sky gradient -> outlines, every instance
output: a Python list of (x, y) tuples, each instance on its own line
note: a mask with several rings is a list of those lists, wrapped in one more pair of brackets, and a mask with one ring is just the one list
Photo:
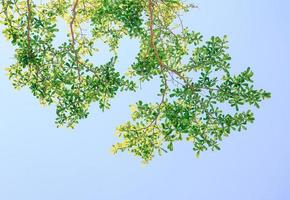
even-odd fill
[[(148, 166), (143, 166), (138, 159), (127, 153), (120, 153), (115, 156), (110, 154), (110, 147), (117, 141), (114, 132), (116, 126), (129, 119), (129, 105), (140, 99), (151, 101), (156, 99), (154, 88), (149, 84), (143, 86), (141, 91), (136, 94), (124, 93), (116, 97), (112, 102), (112, 109), (103, 113), (94, 104), (89, 118), (82, 121), (75, 130), (57, 129), (54, 124), (55, 114), (55, 107), (41, 107), (27, 88), (17, 91), (13, 89), (4, 71), (13, 61), (13, 50), (9, 43), (0, 35), (0, 200), (115, 200), (174, 200), (178, 199), (185, 200), (286, 200), (290, 199), (290, 71), (290, 0), (245, 0), (241, 1), (223, 0), (218, 1), (208, 0), (199, 0), (194, 2), (200, 7), (184, 17), (184, 24), (201, 33), (207, 38), (213, 35), (229, 35), (232, 72), (239, 72), (250, 66), (255, 74), (254, 78), (256, 87), (272, 92), (272, 98), (262, 103), (260, 110), (254, 109), (256, 116), (255, 123), (249, 126), (247, 130), (240, 133), (233, 133), (221, 143), (221, 151), (213, 152), (209, 151), (201, 154), (199, 159), (196, 159), (190, 143), (182, 142), (176, 145), (174, 151), (161, 157), (156, 157)], [(137, 49), (137, 42), (124, 39), (121, 46), (119, 66), (126, 66), (133, 62)], [(93, 58), (104, 64), (109, 55), (104, 51)], [(58, 35), (58, 41), (62, 40), (63, 35)]]

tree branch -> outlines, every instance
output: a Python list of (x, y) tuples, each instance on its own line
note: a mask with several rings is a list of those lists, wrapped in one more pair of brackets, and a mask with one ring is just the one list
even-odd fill
[(79, 64), (78, 53), (76, 48), (75, 47), (75, 42), (76, 44), (75, 38), (74, 25), (76, 18), (77, 12), (76, 10), (79, 3), (79, 0), (76, 0), (73, 5), (72, 12), (72, 18), (70, 24), (70, 28), (72, 44), (73, 49), (75, 56), (75, 60), (77, 67), (78, 76), (79, 84), (79, 89), (80, 91), (81, 78), (81, 74)]
[(27, 0), (27, 16), (28, 14), (27, 18), (28, 16), (27, 21), (27, 40), (28, 56), (30, 59), (31, 55), (31, 4), (30, 0)]
[(160, 65), (162, 73), (166, 77), (165, 73), (163, 73), (167, 70), (173, 73), (179, 77), (182, 81), (190, 87), (193, 92), (195, 91), (193, 86), (189, 84), (191, 83), (190, 82), (187, 77), (183, 75), (179, 72), (177, 70), (171, 69), (166, 66), (161, 59), (158, 51), (155, 45), (155, 40), (154, 23), (154, 7), (153, 0), (149, 0), (148, 7), (149, 11), (150, 23), (150, 44), (153, 49), (155, 56), (159, 65)]

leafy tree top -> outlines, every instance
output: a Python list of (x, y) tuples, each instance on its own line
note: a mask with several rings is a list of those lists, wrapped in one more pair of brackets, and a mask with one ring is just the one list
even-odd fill
[[(89, 114), (88, 110), (91, 103), (98, 102), (100, 109), (104, 110), (110, 107), (110, 101), (119, 91), (137, 91), (136, 81), (146, 82), (156, 78), (160, 79), (159, 102), (150, 103), (139, 101), (134, 105), (130, 105), (133, 119), (117, 127), (116, 135), (122, 140), (111, 148), (113, 152), (128, 151), (142, 158), (144, 162), (150, 161), (156, 154), (171, 151), (175, 142), (186, 139), (193, 144), (193, 149), (197, 154), (208, 149), (214, 150), (219, 149), (219, 142), (233, 131), (245, 129), (247, 124), (254, 121), (253, 111), (249, 110), (251, 105), (259, 107), (261, 101), (270, 97), (270, 93), (263, 90), (254, 88), (252, 77), (253, 73), (249, 68), (237, 75), (231, 75), (230, 70), (230, 63), (231, 58), (227, 51), (227, 37), (211, 37), (208, 41), (204, 41), (202, 36), (199, 32), (191, 31), (183, 24), (181, 14), (189, 11), (196, 6), (180, 0), (52, 0), (37, 5), (33, 0), (1, 0), (1, 8), (0, 21), (5, 27), (3, 34), (15, 46), (15, 63), (7, 69), (9, 78), (15, 88), (29, 87), (34, 96), (39, 99), (41, 104), (47, 105), (56, 104), (56, 126), (64, 126), (73, 127), (82, 119), (86, 118)], [(118, 49), (120, 40), (126, 36), (139, 40), (140, 45), (138, 54), (125, 75), (117, 71), (115, 66), (118, 61)], [(97, 51), (94, 44), (99, 40), (105, 42), (110, 48), (113, 56), (106, 64), (98, 66), (89, 61), (88, 56), (93, 56)], [(67, 40), (57, 46), (53, 43), (58, 31), (57, 24), (59, 18), (64, 19), (68, 25), (69, 29)], [(89, 27), (90, 34), (83, 34), (83, 27)], [(234, 113), (227, 113), (228, 108), (235, 108)], [(188, 62), (184, 61), (187, 56), (191, 57)], [(190, 46), (195, 48), (190, 52)]]

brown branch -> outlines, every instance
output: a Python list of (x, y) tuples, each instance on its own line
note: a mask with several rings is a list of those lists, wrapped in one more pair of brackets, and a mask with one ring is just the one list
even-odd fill
[(163, 103), (165, 96), (166, 91), (168, 88), (166, 76), (165, 72), (166, 70), (166, 66), (162, 61), (160, 57), (159, 53), (155, 45), (155, 40), (154, 23), (154, 9), (153, 0), (149, 0), (148, 9), (149, 9), (150, 25), (150, 44), (151, 48), (153, 48), (154, 53), (158, 63), (161, 69), (161, 73), (163, 74), (165, 81), (165, 90), (163, 95), (162, 100), (161, 102)]
[[(164, 64), (160, 56), (157, 48), (155, 44), (154, 20), (154, 7), (153, 0), (148, 0), (149, 17), (150, 19), (149, 23), (150, 29), (150, 47), (153, 49), (155, 57), (157, 61), (164, 79), (165, 89), (162, 93), (162, 97), (161, 101), (157, 106), (158, 113), (157, 114), (151, 122), (146, 126), (142, 128), (137, 129), (135, 126), (131, 131), (143, 131), (153, 126), (153, 135), (155, 132), (155, 126), (158, 130), (159, 129), (157, 125), (158, 118), (160, 115), (162, 106), (165, 102), (166, 92), (168, 89), (167, 78), (167, 74), (165, 73), (169, 73), (169, 75), (171, 75), (170, 73), (172, 73), (176, 75), (187, 85), (192, 89), (193, 92), (194, 88), (190, 85), (190, 81), (188, 77), (184, 76), (182, 73), (177, 71), (178, 70), (168, 68), (166, 64)], [(167, 153), (167, 152), (168, 151), (161, 147), (159, 147), (161, 150)], [(153, 142), (152, 144), (154, 146), (155, 146)]]
[(77, 5), (78, 7), (79, 0), (76, 0), (73, 6), (72, 11), (72, 19), (70, 23), (70, 28), (72, 43), (73, 48), (75, 49), (75, 35), (73, 26), (74, 26), (75, 21), (77, 13), (76, 11)]
[(27, 23), (27, 40), (28, 56), (30, 59), (31, 55), (31, 4), (30, 0), (27, 0), (27, 16), (28, 14), (27, 18), (28, 16)]
[(166, 91), (167, 89), (168, 91), (168, 86), (166, 77), (165, 72), (165, 65), (162, 61), (160, 57), (157, 49), (154, 43), (155, 34), (154, 33), (154, 23), (153, 8), (153, 4), (152, 0), (149, 0), (149, 4), (148, 9), (149, 7), (150, 21), (150, 46), (154, 49), (154, 53), (158, 63), (161, 69), (161, 73), (162, 73), (165, 80), (164, 85), (165, 83), (165, 90), (162, 94), (162, 98), (160, 103), (159, 103), (157, 108), (158, 112), (157, 116), (149, 123), (146, 127), (138, 129), (135, 129), (135, 131), (145, 130), (149, 128), (154, 125), (156, 126), (157, 120), (160, 114), (160, 110), (165, 101)]
[(162, 61), (160, 57), (159, 53), (155, 45), (155, 40), (154, 23), (154, 9), (153, 0), (149, 0), (148, 7), (149, 11), (150, 25), (150, 44), (153, 49), (155, 56), (159, 65), (160, 65), (162, 73), (166, 77), (164, 74), (166, 70), (171, 72), (175, 74), (186, 84), (190, 87), (193, 92), (195, 91), (193, 87), (190, 83), (189, 79), (176, 70), (168, 68)]
[[(166, 72), (168, 69), (161, 59), (158, 51), (155, 45), (155, 41), (154, 22), (154, 9), (153, 0), (149, 0), (148, 7), (149, 11), (149, 15), (150, 21), (149, 20), (150, 26), (150, 45), (153, 50), (158, 63), (161, 69), (161, 73), (162, 73), (165, 79), (165, 91), (163, 92), (161, 101), (158, 105), (157, 110), (158, 110), (158, 114), (156, 116), (146, 127), (138, 129), (133, 130), (135, 131), (145, 130), (147, 129), (154, 125), (156, 126), (157, 121), (160, 114), (160, 110), (165, 101), (166, 91), (167, 89), (168, 91), (168, 86), (166, 76)], [(171, 72), (176, 74), (177, 75), (185, 82), (186, 82), (186, 78), (181, 75), (180, 73), (174, 70), (170, 69)]]
[[(72, 12), (72, 18), (70, 23), (70, 27), (71, 37), (72, 42), (71, 42), (73, 50), (74, 51), (77, 68), (79, 84), (82, 84), (81, 83), (81, 74), (79, 64), (78, 53), (76, 48), (75, 47), (75, 43), (76, 43), (75, 39), (74, 24), (76, 19), (77, 11), (77, 7), (79, 3), (79, 0), (76, 0), (73, 5)], [(79, 91), (80, 89), (80, 85), (79, 86)]]
[(193, 88), (189, 81), (187, 77), (183, 76), (181, 73), (176, 70), (172, 69), (169, 69), (163, 62), (160, 56), (156, 46), (155, 43), (154, 21), (154, 9), (153, 0), (148, 0), (149, 17), (150, 19), (149, 23), (150, 29), (150, 46), (153, 50), (158, 63), (161, 69), (161, 74), (162, 72), (165, 82), (165, 90), (162, 94), (162, 98), (160, 103), (157, 106), (158, 113), (157, 114), (155, 118), (146, 126), (138, 129), (134, 128), (133, 131), (140, 131), (145, 130), (153, 126), (153, 134), (154, 132), (154, 128), (156, 127), (158, 118), (161, 112), (161, 108), (165, 101), (166, 91), (167, 89), (168, 91), (167, 77), (166, 73), (169, 72), (169, 75), (171, 75), (170, 72), (178, 76), (185, 84), (189, 85), (193, 92)]
[(165, 70), (165, 65), (162, 61), (160, 57), (159, 53), (155, 45), (155, 40), (154, 23), (154, 9), (153, 0), (149, 0), (148, 8), (149, 8), (150, 25), (150, 44), (153, 49), (155, 56), (159, 65), (160, 65), (161, 69), (161, 70)]

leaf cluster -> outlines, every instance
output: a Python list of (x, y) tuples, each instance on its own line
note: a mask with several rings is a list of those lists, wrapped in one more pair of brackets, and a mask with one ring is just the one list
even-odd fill
[[(236, 75), (232, 75), (230, 71), (230, 62), (231, 58), (227, 51), (228, 47), (227, 37), (212, 37), (206, 42), (200, 33), (190, 30), (183, 24), (181, 14), (189, 11), (196, 6), (179, 0), (52, 0), (37, 5), (33, 0), (1, 0), (0, 23), (5, 26), (3, 34), (15, 46), (15, 63), (7, 69), (9, 77), (15, 88), (29, 87), (33, 95), (44, 105), (56, 104), (56, 126), (64, 126), (73, 127), (82, 119), (86, 118), (89, 114), (89, 108), (92, 103), (97, 102), (101, 110), (110, 109), (110, 99), (115, 97), (118, 92), (127, 91), (136, 91), (136, 81), (146, 82), (156, 78), (160, 79), (159, 102), (153, 103), (138, 101), (135, 105), (131, 105), (132, 119), (119, 126), (115, 134), (122, 140), (112, 147), (112, 152), (128, 151), (148, 162), (156, 155), (173, 150), (176, 142), (186, 140), (193, 144), (193, 149), (197, 154), (208, 149), (219, 150), (221, 140), (229, 135), (232, 131), (246, 129), (247, 125), (254, 121), (254, 115), (250, 108), (251, 105), (259, 107), (262, 100), (269, 98), (271, 94), (261, 89), (255, 89), (253, 84), (253, 73), (250, 68)], [(119, 41), (125, 36), (138, 40), (140, 44), (138, 54), (125, 75), (117, 71)], [(108, 62), (102, 65), (96, 65), (87, 58), (97, 53), (95, 46), (96, 42), (101, 40), (109, 46), (112, 56)], [(54, 41), (58, 32), (57, 23), (59, 18), (64, 19), (69, 27), (67, 40), (56, 46)], [(87, 29), (86, 34), (83, 27)]]

